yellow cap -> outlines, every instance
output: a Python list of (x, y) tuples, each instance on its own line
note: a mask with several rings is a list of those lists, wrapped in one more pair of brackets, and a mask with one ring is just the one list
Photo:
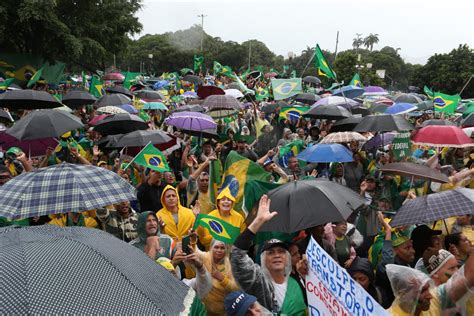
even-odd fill
[(235, 202), (235, 198), (232, 194), (229, 188), (229, 186), (226, 186), (225, 188), (221, 190), (221, 191), (218, 195), (216, 200), (218, 201), (219, 200), (225, 197), (232, 201), (233, 202)]
[(61, 134), (61, 138), (67, 139), (67, 138), (71, 137), (71, 132), (69, 132), (71, 131), (67, 132), (62, 135)]
[(164, 257), (161, 257), (159, 258), (155, 261), (169, 271), (174, 271), (175, 269), (173, 265), (169, 259)]

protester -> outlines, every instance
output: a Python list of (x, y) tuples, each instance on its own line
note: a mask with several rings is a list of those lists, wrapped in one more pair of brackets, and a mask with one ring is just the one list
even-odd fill
[(137, 229), (138, 237), (130, 242), (130, 244), (145, 252), (151, 259), (156, 260), (161, 257), (171, 258), (172, 246), (173, 241), (171, 237), (160, 233), (160, 223), (154, 212), (143, 212), (138, 215)]
[(113, 205), (113, 207), (109, 207), (101, 208), (97, 209), (97, 217), (101, 223), (105, 226), (105, 231), (126, 242), (129, 242), (134, 239), (138, 237), (137, 229), (138, 217), (137, 213), (132, 209), (129, 201), (125, 201), (118, 204)]

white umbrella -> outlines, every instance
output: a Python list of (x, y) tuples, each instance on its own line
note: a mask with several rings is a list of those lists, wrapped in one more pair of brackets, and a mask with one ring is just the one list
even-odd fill
[(236, 89), (226, 89), (228, 90), (224, 90), (225, 94), (225, 95), (229, 95), (237, 99), (242, 97), (244, 96), (241, 91), (240, 91)]

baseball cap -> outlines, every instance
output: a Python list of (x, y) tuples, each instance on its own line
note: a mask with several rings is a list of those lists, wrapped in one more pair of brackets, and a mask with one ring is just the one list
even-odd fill
[(23, 152), (22, 151), (19, 147), (10, 147), (6, 152), (6, 154), (12, 154), (17, 155)]
[(228, 294), (225, 298), (224, 302), (224, 306), (226, 311), (229, 316), (245, 316), (246, 312), (247, 312), (251, 305), (257, 301), (256, 297), (241, 291), (235, 291)]
[(263, 166), (264, 167), (273, 163), (273, 161), (269, 158), (268, 158), (264, 161)]
[(452, 258), (455, 258), (453, 254), (452, 254), (448, 251), (444, 249), (440, 249), (437, 255), (432, 255), (428, 260), (428, 262), (424, 262), (426, 269), (430, 276), (431, 276), (437, 272), (446, 262)]
[(288, 244), (278, 239), (273, 238), (265, 242), (263, 247), (262, 250), (262, 251), (266, 251), (272, 248), (277, 247), (281, 247), (287, 250), (289, 249)]

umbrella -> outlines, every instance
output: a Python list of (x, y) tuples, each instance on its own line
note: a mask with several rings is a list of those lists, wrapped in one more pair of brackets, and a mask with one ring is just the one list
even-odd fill
[(272, 72), (267, 73), (263, 76), (267, 79), (269, 79), (277, 77), (279, 74), (275, 72), (272, 71)]
[(195, 105), (183, 105), (173, 110), (173, 112), (185, 112), (183, 111), (190, 112), (199, 112), (201, 113), (205, 111), (203, 107), (201, 105), (197, 105), (197, 104)]
[(42, 168), (21, 174), (0, 187), (0, 216), (14, 219), (72, 212), (80, 212), (121, 202), (136, 199), (135, 188), (115, 173), (108, 170), (89, 165), (62, 163), (46, 168)]
[(119, 85), (114, 85), (116, 86), (110, 87), (105, 89), (106, 92), (110, 94), (121, 94), (125, 95), (130, 98), (134, 97), (133, 96), (132, 92), (128, 89), (124, 87)]
[(334, 120), (346, 118), (352, 116), (352, 114), (342, 106), (324, 105), (320, 105), (318, 106), (314, 106), (304, 113), (303, 116), (308, 117), (325, 119)]
[(369, 110), (372, 113), (385, 113), (390, 106), (382, 103), (378, 104), (376, 104), (370, 107)]
[(196, 86), (200, 86), (204, 85), (204, 81), (199, 77), (194, 75), (184, 75), (186, 76), (182, 77), (182, 80), (189, 82), (195, 85)]
[(185, 76), (186, 75), (190, 75), (188, 74), (193, 75), (194, 73), (195, 72), (191, 69), (187, 68), (182, 68), (180, 71), (181, 75)]
[(325, 163), (334, 162), (349, 162), (353, 161), (353, 155), (351, 151), (341, 144), (334, 143), (332, 144), (317, 144), (307, 148), (298, 154), (297, 158), (300, 160), (310, 162), (321, 162)]
[(225, 91), (220, 88), (216, 86), (209, 85), (207, 86), (200, 86), (197, 91), (197, 94), (200, 99), (205, 99), (209, 96), (212, 95), (225, 95)]
[(109, 74), (105, 74), (102, 78), (102, 80), (120, 81), (123, 81), (125, 78), (125, 76), (120, 73), (107, 73)]
[(8, 129), (6, 133), (20, 140), (31, 140), (52, 137), (58, 137), (69, 131), (85, 127), (78, 117), (64, 111), (57, 111), (49, 109), (51, 110), (38, 110), (31, 112), (16, 122), (14, 126)]
[(136, 91), (135, 95), (137, 98), (142, 99), (146, 101), (151, 100), (158, 100), (156, 99), (162, 100), (166, 98), (160, 93), (156, 91), (145, 90), (141, 90), (137, 92)]
[(363, 95), (367, 96), (368, 95), (387, 95), (388, 93), (386, 90), (378, 86), (366, 86), (368, 87), (364, 87), (364, 91), (365, 91)]
[(376, 132), (399, 131), (406, 131), (413, 130), (414, 126), (400, 115), (370, 115), (363, 117), (362, 121), (353, 129), (353, 131), (362, 132)]
[(132, 102), (130, 98), (122, 94), (111, 94), (109, 95), (105, 95), (98, 99), (95, 105), (98, 107), (113, 105), (118, 105), (131, 104), (131, 101)]
[(182, 132), (189, 135), (199, 137), (210, 139), (214, 139), (219, 140), (220, 138), (220, 136), (218, 134), (216, 129), (205, 129), (201, 131), (195, 131), (191, 130), (181, 129)]
[(405, 103), (418, 104), (422, 102), (424, 100), (422, 100), (418, 97), (416, 95), (410, 94), (400, 94), (396, 96), (394, 100), (395, 103)]
[(232, 82), (226, 85), (227, 89), (234, 89), (238, 90), (242, 92), (242, 88), (240, 86), (237, 82)]
[(100, 121), (108, 117), (109, 116), (111, 115), (107, 114), (99, 114), (101, 115), (96, 115), (87, 123), (91, 126), (93, 126), (95, 125)]
[(431, 146), (436, 147), (454, 147), (461, 148), (473, 146), (472, 140), (457, 126), (450, 126), (430, 125), (419, 129), (413, 138), (412, 137), (412, 142), (417, 145)]
[(403, 226), (415, 224), (428, 223), (435, 221), (444, 219), (455, 216), (474, 214), (474, 190), (465, 188), (460, 188), (431, 194), (410, 200), (403, 204), (390, 223), (392, 227)]
[(247, 76), (247, 78), (252, 78), (256, 80), (257, 79), (261, 77), (262, 76), (262, 72), (258, 71), (254, 71), (250, 73)]
[(313, 76), (307, 76), (303, 78), (303, 82), (317, 84), (315, 85), (321, 84), (321, 80), (317, 77)]
[(395, 104), (389, 107), (384, 113), (389, 114), (403, 114), (411, 112), (417, 110), (417, 108), (415, 105), (408, 103), (395, 103)]
[(0, 109), (0, 122), (1, 120), (9, 122), (14, 122), (14, 120), (11, 115), (10, 112), (3, 110), (5, 109)]
[(474, 114), (472, 113), (465, 118), (461, 121), (461, 126), (465, 127), (469, 127), (474, 126)]
[(188, 91), (184, 92), (181, 96), (185, 98), (189, 98), (193, 99), (198, 98), (198, 97), (197, 93), (191, 91)]
[(350, 86), (345, 86), (339, 89), (333, 90), (333, 96), (345, 96), (346, 98), (350, 98), (352, 99), (362, 95), (365, 91), (363, 88), (357, 86), (349, 85)]
[(368, 108), (364, 107), (355, 107), (357, 108), (353, 108), (351, 111), (353, 115), (358, 115), (365, 116), (370, 115), (370, 110)]
[(356, 132), (352, 132), (344, 131), (346, 132), (341, 132), (331, 133), (324, 137), (320, 143), (348, 143), (353, 141), (357, 141), (364, 142), (368, 140), (362, 135)]
[(375, 104), (384, 104), (390, 106), (394, 104), (394, 101), (388, 98), (384, 97), (377, 96), (375, 102)]
[(30, 90), (13, 90), (11, 91), (7, 91), (0, 95), (0, 106), (12, 109), (48, 109), (62, 106), (60, 102), (50, 94), (44, 91)]
[(98, 100), (94, 96), (85, 91), (79, 90), (73, 90), (69, 92), (62, 98), (62, 103), (73, 109), (78, 108), (82, 106), (92, 104), (96, 102)]
[(447, 120), (437, 119), (429, 119), (431, 120), (427, 120), (422, 123), (421, 127), (429, 126), (430, 125), (442, 125), (453, 126), (457, 125), (453, 122)]
[(462, 113), (462, 117), (464, 118), (468, 116), (469, 114), (474, 113), (474, 102), (470, 102), (465, 104), (467, 107), (467, 109)]
[(213, 129), (217, 128), (217, 125), (212, 118), (208, 115), (202, 113), (194, 112), (189, 112), (183, 111), (185, 112), (177, 112), (173, 113), (165, 119), (165, 123), (168, 125), (174, 126), (180, 129), (187, 130), (198, 131), (202, 131), (206, 129)]
[(134, 315), (180, 315), (189, 308), (194, 298), (194, 291), (146, 256), (143, 251), (123, 242), (112, 235), (101, 230), (82, 227), (71, 227), (63, 228), (52, 225), (44, 225), (33, 227), (5, 227), (0, 229), (0, 258), (2, 258), (2, 272), (0, 279), (2, 286), (2, 313), (10, 315), (62, 315), (66, 314), (87, 315), (97, 314)]
[[(264, 113), (269, 114), (275, 112), (276, 109), (280, 108), (281, 105), (278, 103), (266, 103), (261, 109)], [(283, 105), (286, 106), (288, 105)]]
[(119, 106), (102, 106), (104, 107), (99, 107), (97, 110), (98, 113), (109, 114), (115, 114), (128, 113), (127, 111)]
[(429, 110), (433, 110), (434, 108), (433, 102), (431, 100), (428, 100), (415, 104), (418, 109), (418, 110), (423, 111)]
[(148, 124), (138, 116), (127, 113), (122, 114), (118, 114), (112, 115), (98, 122), (93, 130), (105, 135), (125, 134), (137, 130), (145, 130), (148, 128)]
[(351, 99), (338, 96), (329, 96), (322, 98), (314, 104), (314, 106), (325, 105), (342, 106), (348, 108), (352, 107), (359, 106), (358, 102)]
[(292, 181), (268, 192), (268, 195), (271, 200), (270, 209), (278, 212), (278, 215), (263, 225), (260, 231), (273, 231), (291, 233), (331, 222), (335, 222), (346, 220), (356, 209), (364, 204), (365, 200), (357, 193), (346, 187), (331, 181), (323, 180), (305, 180), (301, 181)]
[(108, 135), (104, 137), (103, 137), (94, 144), (98, 145), (99, 147), (116, 148), (115, 145), (117, 142), (124, 134), (118, 134), (114, 135)]
[(299, 93), (301, 94), (297, 94), (294, 98), (295, 101), (300, 102), (304, 104), (311, 105), (320, 100), (321, 98), (315, 94), (311, 93)]
[(211, 95), (204, 100), (202, 104), (203, 107), (207, 108), (211, 111), (216, 110), (223, 110), (227, 109), (240, 110), (241, 108), (240, 102), (235, 98), (231, 96), (227, 95)]
[(40, 156), (44, 155), (48, 147), (54, 148), (58, 145), (58, 141), (53, 138), (47, 138), (31, 140), (20, 141), (14, 137), (10, 135), (5, 132), (0, 132), (0, 146), (5, 150), (11, 147), (19, 147), (25, 152), (27, 156)]
[(464, 128), (462, 129), (465, 134), (470, 137), (471, 137), (471, 136), (474, 131), (474, 127), (467, 127), (469, 128)]
[(167, 89), (170, 84), (171, 83), (167, 80), (161, 80), (157, 82), (153, 85), (153, 88), (157, 90), (162, 89)]
[(127, 113), (136, 114), (139, 112), (137, 109), (130, 104), (127, 104), (118, 106), (120, 108), (126, 111)]
[(243, 93), (240, 90), (236, 89), (228, 89), (224, 90), (225, 94), (233, 97), (237, 99), (240, 98), (244, 97)]
[(144, 104), (143, 109), (146, 110), (163, 110), (167, 111), (169, 109), (161, 102), (148, 102)]
[(442, 173), (437, 170), (424, 165), (408, 162), (397, 162), (383, 165), (379, 170), (386, 173), (393, 173), (411, 177), (431, 180), (436, 182), (445, 183), (449, 182), (448, 176)]
[(352, 131), (354, 127), (362, 121), (362, 117), (360, 116), (353, 116), (346, 118), (336, 121), (331, 127), (330, 133), (336, 132), (347, 131)]
[(366, 150), (371, 150), (369, 149), (384, 147), (392, 143), (397, 133), (389, 132), (385, 133), (381, 133), (376, 135), (366, 142), (362, 147)]
[(160, 130), (149, 130), (151, 131), (143, 130), (137, 130), (124, 135), (113, 144), (113, 147), (145, 146), (149, 143), (154, 144), (160, 144), (169, 142), (172, 138), (164, 132)]

